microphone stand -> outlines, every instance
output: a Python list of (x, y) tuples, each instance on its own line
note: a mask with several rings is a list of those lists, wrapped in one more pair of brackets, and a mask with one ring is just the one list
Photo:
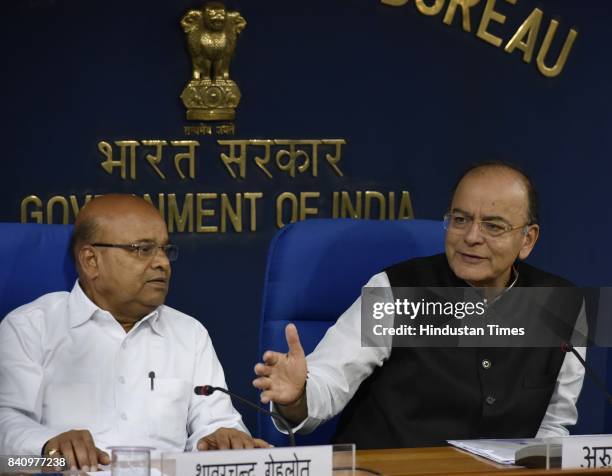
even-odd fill
[(194, 392), (199, 395), (211, 395), (215, 391), (219, 391), (228, 395), (232, 398), (239, 400), (242, 403), (270, 416), (277, 422), (287, 431), (289, 442), (292, 447), (296, 446), (294, 434), (290, 425), (285, 418), (276, 412), (269, 411), (234, 393), (222, 387), (216, 387), (208, 385), (198, 386), (194, 388)]
[(605, 385), (602, 381), (598, 374), (593, 370), (591, 368), (582, 357), (575, 349), (571, 343), (564, 343), (562, 346), (562, 350), (567, 353), (573, 353), (598, 387), (601, 391), (607, 398), (608, 404), (612, 405), (612, 395), (608, 391)]

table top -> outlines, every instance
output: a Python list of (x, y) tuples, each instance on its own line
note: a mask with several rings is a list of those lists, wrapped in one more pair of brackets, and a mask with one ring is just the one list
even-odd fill
[(569, 470), (553, 469), (549, 470), (537, 469), (529, 469), (506, 465), (501, 465), (453, 447), (390, 449), (380, 450), (358, 450), (356, 457), (356, 466), (365, 470), (370, 470), (375, 472), (364, 471), (356, 472), (357, 476), (370, 476), (374, 474), (380, 474), (386, 476), (416, 476), (420, 475), (435, 476), (465, 475), (474, 476), (480, 476), (504, 473), (511, 476), (545, 475), (549, 476), (574, 474), (585, 475), (592, 475), (610, 474), (611, 469), (583, 469)]

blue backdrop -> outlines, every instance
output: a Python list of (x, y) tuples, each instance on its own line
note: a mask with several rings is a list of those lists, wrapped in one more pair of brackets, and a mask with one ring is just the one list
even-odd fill
[[(0, 177), (0, 221), (21, 221), (20, 206), (25, 196), (37, 195), (45, 207), (51, 197), (75, 195), (81, 204), (85, 195), (116, 191), (140, 194), (262, 192), (257, 212), (257, 232), (175, 233), (171, 238), (181, 246), (181, 259), (174, 265), (169, 304), (199, 318), (211, 333), (232, 389), (256, 399), (251, 386), (252, 368), (258, 357), (257, 336), (262, 284), (267, 246), (275, 231), (275, 197), (282, 192), (320, 191), (319, 216), (330, 216), (332, 191), (410, 191), (415, 217), (439, 219), (446, 210), (450, 191), (459, 172), (472, 161), (502, 157), (524, 167), (533, 177), (540, 195), (542, 235), (530, 262), (582, 285), (612, 285), (608, 248), (612, 240), (610, 213), (612, 70), (609, 52), (612, 8), (608, 3), (561, 0), (479, 2), (470, 12), (471, 33), (462, 28), (460, 7), (451, 25), (443, 23), (449, 0), (437, 16), (422, 15), (412, 0), (397, 8), (374, 0), (231, 1), (227, 8), (239, 10), (248, 23), (239, 40), (231, 74), (244, 96), (237, 110), (235, 137), (185, 137), (185, 110), (178, 97), (190, 77), (190, 62), (179, 20), (188, 9), (200, 7), (200, 2), (151, 0), (6, 0), (0, 42), (3, 66), (2, 148), (5, 171)], [(251, 163), (245, 179), (232, 179), (219, 159), (217, 139), (345, 139), (339, 176), (322, 162), (319, 176), (277, 174), (270, 180)], [(136, 181), (103, 171), (98, 141), (151, 140), (199, 140), (195, 179), (180, 180), (169, 164), (165, 181), (150, 168), (140, 167)], [(552, 18), (560, 23), (546, 63), (553, 64), (571, 27), (579, 31), (562, 74), (550, 79), (539, 73), (535, 57)], [(544, 12), (532, 63), (523, 62), (521, 52), (505, 53), (503, 47), (536, 6)], [(507, 17), (505, 23), (491, 22), (487, 30), (504, 41), (498, 49), (475, 35), (487, 3)], [(245, 411), (245, 421), (252, 427), (256, 418)]]

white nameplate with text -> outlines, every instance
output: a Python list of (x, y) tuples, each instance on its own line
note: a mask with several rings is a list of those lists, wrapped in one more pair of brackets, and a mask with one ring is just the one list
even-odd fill
[(175, 476), (328, 476), (332, 476), (332, 445), (324, 446), (309, 446), (262, 449), (232, 450), (177, 453), (163, 453), (164, 468), (162, 472), (167, 473), (165, 463), (175, 459), (176, 469)]
[(612, 435), (603, 435), (601, 436), (575, 436), (562, 439), (562, 468), (599, 468), (612, 467)]

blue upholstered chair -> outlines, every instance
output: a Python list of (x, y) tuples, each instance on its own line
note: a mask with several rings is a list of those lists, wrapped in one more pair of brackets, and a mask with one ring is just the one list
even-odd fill
[[(341, 219), (314, 219), (293, 224), (280, 230), (270, 244), (264, 287), (260, 335), (260, 350), (287, 351), (284, 330), (287, 323), (292, 322), (297, 326), (303, 346), (307, 354), (311, 352), (327, 330), (360, 294), (361, 288), (369, 278), (391, 264), (410, 258), (435, 254), (443, 251), (443, 240), (444, 232), (442, 222), (423, 220), (387, 221)], [(298, 444), (319, 444), (329, 442), (337, 421), (333, 420), (323, 425), (310, 435), (296, 437)], [(286, 445), (286, 438), (275, 429), (267, 417), (259, 416), (260, 435), (264, 439), (278, 446)]]
[(69, 242), (73, 227), (69, 225), (44, 225), (34, 224), (0, 223), (0, 320), (13, 309), (37, 298), (44, 294), (55, 291), (71, 290), (76, 278), (76, 272), (69, 253)]

